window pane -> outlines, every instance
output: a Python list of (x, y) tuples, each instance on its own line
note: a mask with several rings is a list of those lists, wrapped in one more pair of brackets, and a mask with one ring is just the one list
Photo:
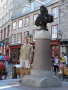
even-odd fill
[(29, 35), (29, 31), (25, 31), (27, 32), (24, 32), (24, 37), (28, 37)]
[(22, 41), (22, 34), (20, 32), (17, 37), (17, 43), (21, 43)]
[(14, 22), (13, 25), (13, 29), (16, 29), (16, 22)]
[(29, 17), (26, 17), (25, 20), (25, 26), (29, 26)]
[(10, 32), (10, 25), (8, 25), (7, 36), (9, 36)]
[(19, 28), (23, 27), (22, 26), (22, 20), (19, 20)]
[(34, 21), (35, 24), (36, 19), (38, 16), (38, 14), (34, 14), (33, 20), (34, 18), (33, 22)]
[(52, 39), (56, 39), (57, 38), (57, 34), (58, 26), (56, 25), (54, 26), (52, 26)]
[(6, 36), (6, 28), (4, 28), (4, 39)]
[(54, 17), (54, 18), (58, 17), (58, 7), (56, 7), (52, 9), (52, 13)]
[(12, 44), (15, 44), (15, 35), (12, 35)]

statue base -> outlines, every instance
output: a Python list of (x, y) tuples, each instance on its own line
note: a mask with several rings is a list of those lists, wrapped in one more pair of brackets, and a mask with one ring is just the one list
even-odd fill
[(25, 75), (22, 79), (22, 83), (30, 85), (37, 87), (48, 87), (61, 86), (61, 83), (58, 77), (54, 76), (54, 75), (51, 71), (51, 67), (50, 52), (50, 35), (48, 31), (40, 30), (42, 31), (37, 31), (35, 35), (36, 42), (35, 43), (35, 51), (34, 55), (33, 68), (31, 71), (31, 75)]
[[(58, 77), (52, 75), (52, 73), (48, 71), (43, 71), (43, 73), (41, 73), (42, 71), (37, 70), (33, 70), (34, 75), (30, 74), (32, 75), (25, 75), (22, 79), (22, 83), (33, 86), (42, 88), (46, 87), (44, 88), (49, 87), (58, 87), (62, 85), (61, 82)], [(42, 74), (45, 73), (44, 75)], [(36, 74), (36, 75), (35, 76), (35, 74)]]

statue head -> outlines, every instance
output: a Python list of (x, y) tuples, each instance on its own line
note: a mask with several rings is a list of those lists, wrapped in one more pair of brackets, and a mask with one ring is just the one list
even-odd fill
[(40, 12), (43, 13), (48, 14), (48, 10), (47, 9), (43, 4), (40, 8)]
[(40, 26), (41, 28), (39, 29), (44, 30), (48, 30), (47, 27), (47, 23), (49, 23), (53, 22), (53, 16), (50, 14), (48, 14), (48, 10), (43, 4), (40, 8), (40, 13), (38, 17), (36, 19), (35, 24), (36, 26)]

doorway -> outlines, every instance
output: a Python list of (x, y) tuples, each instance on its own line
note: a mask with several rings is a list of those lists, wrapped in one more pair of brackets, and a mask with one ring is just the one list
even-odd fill
[(60, 57), (60, 46), (56, 45), (55, 45), (51, 47), (51, 56), (54, 57), (57, 53)]

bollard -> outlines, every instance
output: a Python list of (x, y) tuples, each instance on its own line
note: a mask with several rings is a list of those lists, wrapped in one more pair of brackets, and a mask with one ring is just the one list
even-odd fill
[(16, 71), (16, 67), (14, 67), (16, 66), (12, 67), (12, 79), (16, 79), (17, 77)]

